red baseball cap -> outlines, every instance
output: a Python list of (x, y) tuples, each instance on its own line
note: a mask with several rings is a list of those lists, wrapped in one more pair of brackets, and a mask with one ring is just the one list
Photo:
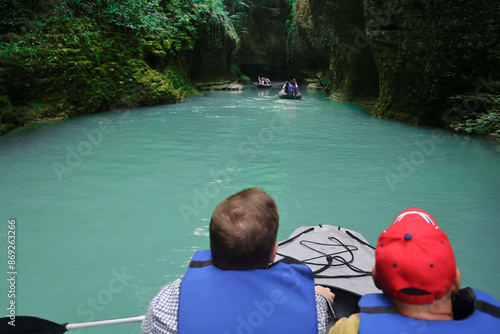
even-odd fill
[(376, 256), (375, 265), (377, 280), (381, 288), (389, 297), (406, 303), (419, 305), (424, 304), (432, 304), (435, 300), (439, 300), (450, 290), (456, 279), (456, 263), (452, 248), (447, 236), (438, 226), (432, 217), (426, 212), (420, 209), (412, 208), (401, 212), (396, 218), (390, 227), (385, 230), (379, 237), (376, 249)]

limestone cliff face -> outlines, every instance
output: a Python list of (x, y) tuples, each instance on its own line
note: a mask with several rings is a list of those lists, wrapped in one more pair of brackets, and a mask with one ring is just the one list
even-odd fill
[(491, 0), (482, 1), (448, 0), (439, 1), (419, 0), (395, 0), (391, 1), (371, 0), (364, 0), (364, 8), (367, 34), (379, 74), (380, 86), (380, 98), (373, 113), (387, 118), (425, 124), (449, 126), (453, 122), (472, 112), (478, 112), (487, 106), (479, 106), (479, 100), (475, 101), (460, 115), (455, 112), (450, 112), (458, 95), (470, 93), (492, 93), (495, 89), (492, 83), (484, 84), (485, 80), (498, 80), (500, 72), (500, 45), (498, 40), (500, 29), (500, 2)]
[(294, 8), (294, 37), (289, 45), (292, 51), (292, 69), (301, 70), (307, 76), (321, 77), (332, 97), (354, 101), (373, 100), (376, 104), (372, 112), (377, 116), (411, 123), (444, 127), (455, 131), (489, 136), (500, 139), (500, 2), (493, 0), (445, 0), (441, 1), (425, 0), (340, 0), (336, 1), (320, 0), (296, 0)]
[(297, 23), (295, 29), (296, 36), (290, 46), (293, 51), (293, 64), (295, 68), (308, 72), (310, 77), (315, 75), (323, 78), (327, 89), (338, 98), (348, 100), (361, 100), (372, 99), (378, 95), (378, 77), (370, 45), (364, 33), (365, 25), (362, 0), (342, 0), (338, 1), (320, 0), (297, 0), (294, 9), (294, 16)]
[(287, 70), (287, 21), (289, 22), (292, 7), (287, 1), (279, 0), (257, 1), (247, 1), (244, 2), (229, 0), (225, 2), (229, 12), (234, 20), (236, 29), (240, 38), (240, 44), (239, 48), (235, 53), (234, 62), (240, 67), (241, 71), (256, 81), (258, 76), (270, 77), (273, 81), (287, 79), (289, 74)]
[(190, 67), (191, 79), (195, 82), (206, 82), (226, 80), (233, 81), (237, 79), (232, 68), (233, 62), (233, 54), (239, 41), (239, 37), (231, 26), (225, 24), (224, 18), (213, 13), (206, 13), (205, 18), (197, 29), (198, 33), (196, 37), (196, 41), (194, 46), (192, 63)]

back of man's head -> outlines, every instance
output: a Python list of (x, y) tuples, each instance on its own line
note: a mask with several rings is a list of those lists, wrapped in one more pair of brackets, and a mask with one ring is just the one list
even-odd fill
[(279, 219), (276, 203), (273, 198), (258, 188), (249, 188), (227, 198), (217, 206), (213, 213), (210, 224), (210, 246), (212, 253), (212, 261), (215, 266), (225, 270), (239, 270), (262, 269), (267, 268), (276, 242)]
[(384, 231), (379, 237), (376, 249), (376, 260), (374, 272), (376, 273), (376, 282), (389, 298), (408, 304), (418, 305), (431, 304), (445, 296), (455, 284), (457, 277), (456, 263), (452, 248), (447, 236), (428, 213), (419, 209), (409, 209), (400, 213), (389, 228)]

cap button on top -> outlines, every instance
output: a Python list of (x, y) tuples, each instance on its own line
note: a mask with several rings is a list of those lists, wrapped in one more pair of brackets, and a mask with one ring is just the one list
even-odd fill
[(408, 241), (412, 239), (412, 235), (410, 233), (406, 233), (408, 234), (405, 234), (404, 239)]

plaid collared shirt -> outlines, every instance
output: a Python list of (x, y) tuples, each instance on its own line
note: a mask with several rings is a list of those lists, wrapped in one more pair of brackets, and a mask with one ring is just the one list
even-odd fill
[[(154, 298), (150, 304), (144, 320), (142, 323), (141, 332), (143, 334), (176, 334), (177, 332), (178, 311), (181, 279), (179, 279), (165, 286)], [(316, 302), (318, 329), (318, 334), (325, 334), (326, 332), (328, 322), (328, 318), (331, 314), (327, 299), (322, 295), (316, 292)]]

